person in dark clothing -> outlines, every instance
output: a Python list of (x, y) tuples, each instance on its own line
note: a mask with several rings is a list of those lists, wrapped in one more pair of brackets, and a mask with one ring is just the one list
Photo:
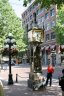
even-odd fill
[(47, 77), (45, 85), (46, 87), (48, 84), (49, 79), (50, 81), (50, 87), (52, 84), (52, 74), (54, 71), (54, 67), (50, 64), (49, 63), (47, 70)]
[(62, 71), (63, 76), (60, 78), (59, 79), (59, 85), (61, 86), (62, 92), (62, 96), (64, 96), (64, 68)]

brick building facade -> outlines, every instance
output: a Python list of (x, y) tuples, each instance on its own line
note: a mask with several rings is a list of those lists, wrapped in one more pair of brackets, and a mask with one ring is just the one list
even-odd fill
[[(34, 14), (36, 18), (36, 23), (38, 27), (43, 29), (44, 27), (44, 41), (41, 45), (42, 59), (42, 64), (48, 64), (50, 59), (51, 63), (53, 63), (53, 65), (58, 64), (62, 63), (61, 62), (61, 60), (59, 58), (60, 58), (59, 51), (59, 49), (60, 51), (59, 46), (56, 42), (56, 36), (54, 30), (52, 28), (55, 26), (56, 22), (56, 16), (57, 6), (56, 5), (52, 5), (49, 9), (44, 8), (40, 8), (40, 4), (34, 4), (34, 2), (23, 12), (22, 17), (22, 24), (26, 31), (25, 33), (27, 38), (29, 36), (27, 35), (29, 30), (31, 30), (34, 25)], [(58, 58), (59, 59), (59, 63), (58, 60)]]

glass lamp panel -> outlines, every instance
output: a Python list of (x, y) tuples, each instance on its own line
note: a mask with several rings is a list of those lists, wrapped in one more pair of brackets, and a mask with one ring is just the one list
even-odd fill
[(11, 39), (11, 43), (15, 43), (15, 39)]
[(5, 43), (7, 43), (7, 39), (5, 39)]
[(13, 48), (16, 49), (16, 45), (14, 43)]
[(5, 41), (5, 43), (10, 43), (10, 39), (8, 37)]
[(40, 42), (41, 40), (41, 32), (34, 31), (33, 34), (33, 41), (37, 41)]
[(11, 49), (16, 49), (16, 45), (13, 44), (13, 46), (11, 46)]
[(11, 37), (13, 36), (12, 33), (9, 33), (8, 36)]
[(7, 44), (3, 47), (5, 48), (9, 48), (9, 45)]
[(11, 46), (11, 50), (12, 49), (15, 47)]
[(8, 37), (7, 39), (7, 43), (10, 43), (10, 39)]

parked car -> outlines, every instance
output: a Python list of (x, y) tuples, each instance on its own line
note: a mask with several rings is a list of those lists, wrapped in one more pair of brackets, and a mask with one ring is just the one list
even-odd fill
[[(9, 65), (9, 61), (5, 61), (4, 63), (5, 65)], [(11, 65), (15, 65), (15, 62), (13, 61), (11, 61)]]
[(11, 61), (11, 65), (15, 65), (16, 63), (13, 61)]

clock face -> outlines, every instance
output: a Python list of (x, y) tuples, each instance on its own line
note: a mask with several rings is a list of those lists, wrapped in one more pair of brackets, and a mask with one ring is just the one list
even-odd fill
[(34, 41), (43, 42), (43, 35), (41, 30), (30, 30), (28, 33), (28, 41), (30, 42)]
[(33, 32), (33, 40), (36, 41), (40, 41), (41, 37), (41, 32)]

